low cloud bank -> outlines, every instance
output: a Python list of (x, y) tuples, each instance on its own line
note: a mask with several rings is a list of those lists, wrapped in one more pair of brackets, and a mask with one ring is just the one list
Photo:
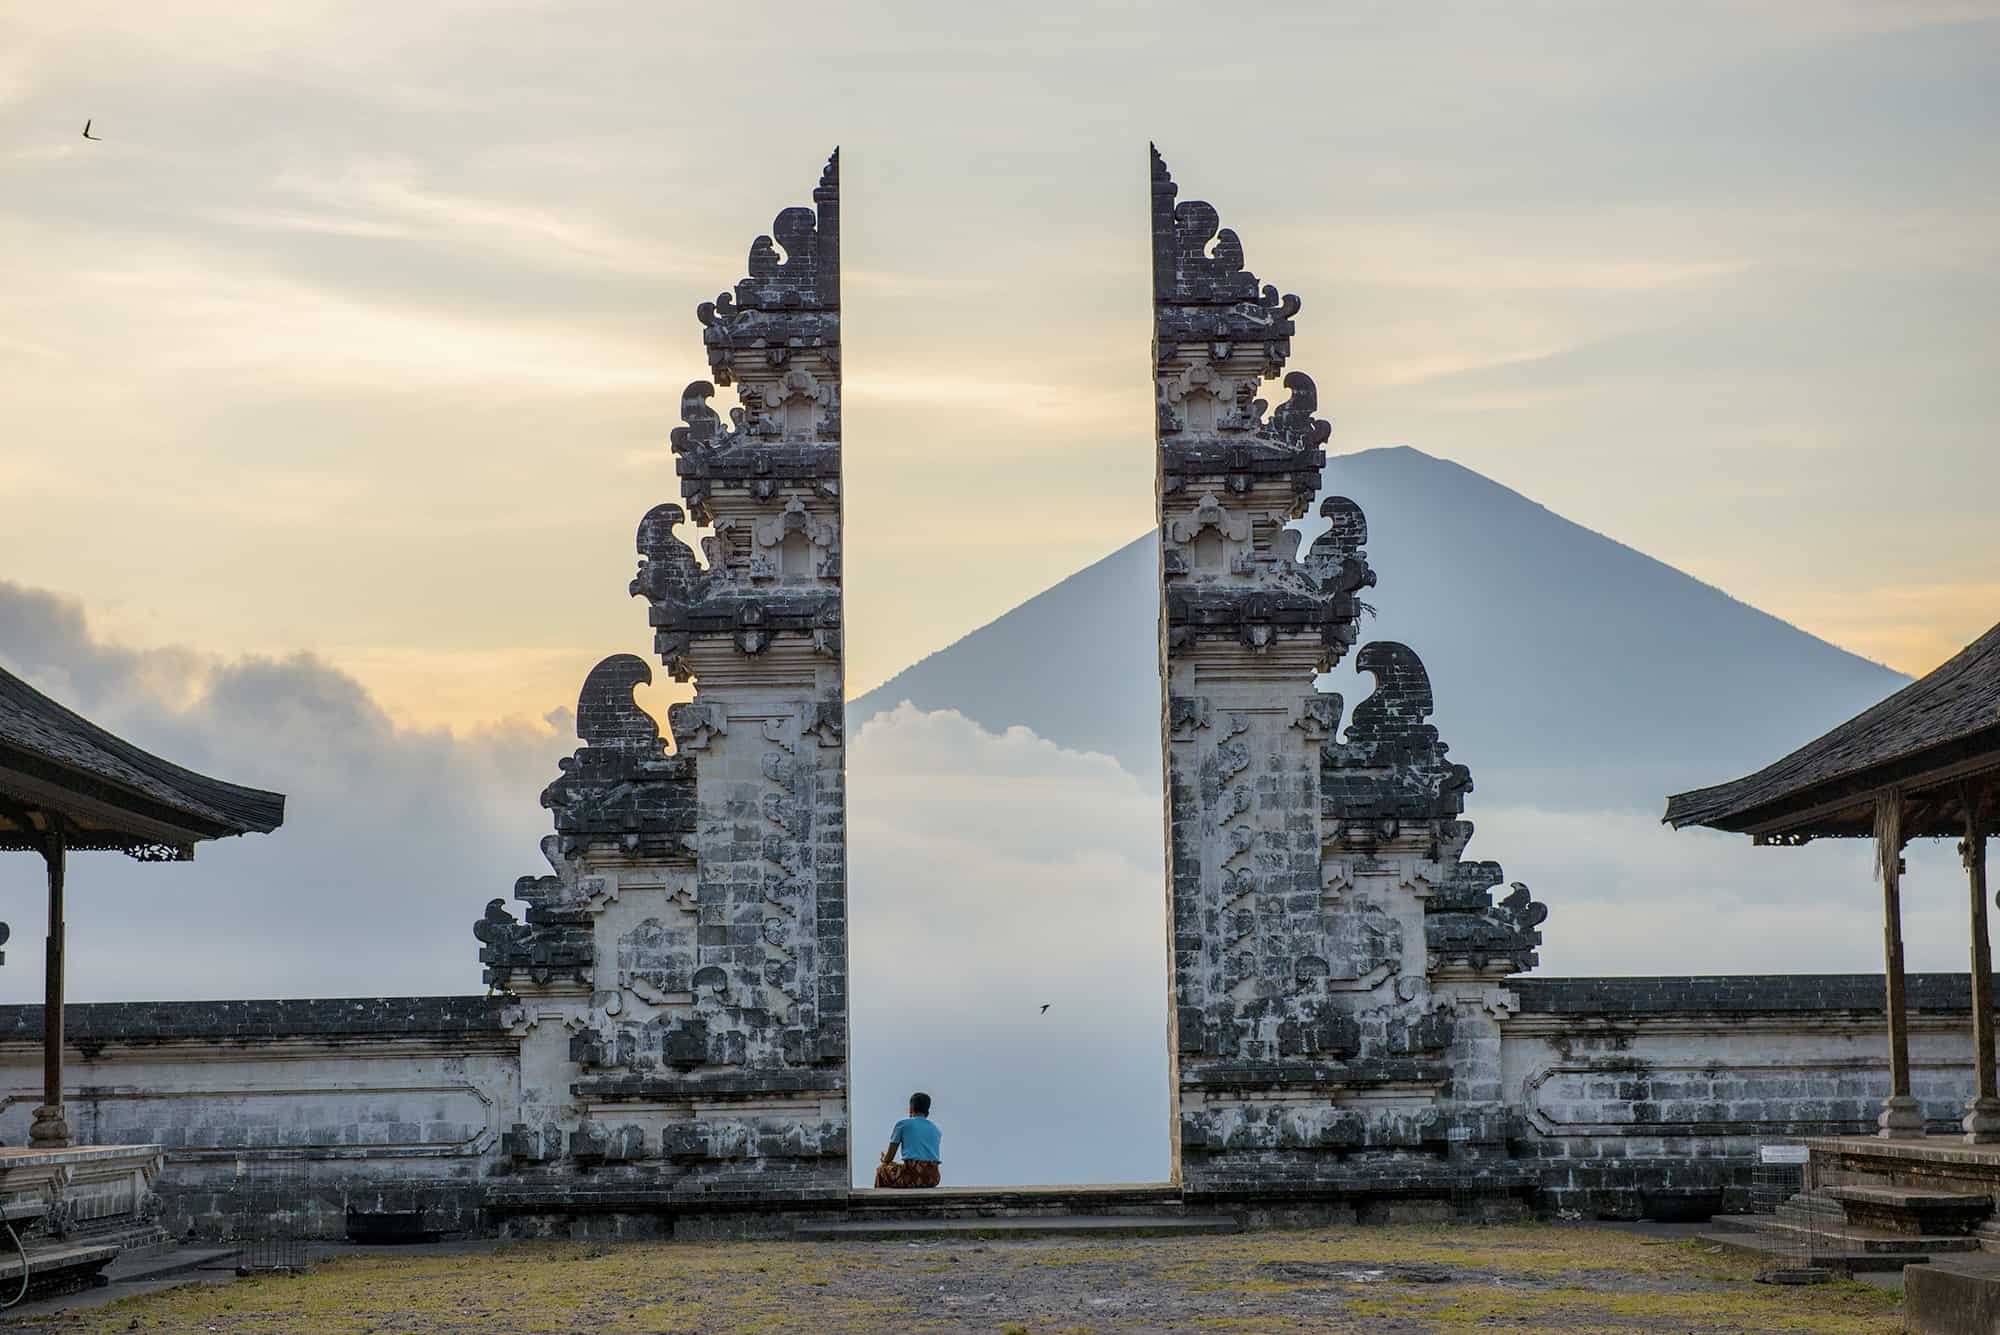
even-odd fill
[[(288, 794), (287, 821), (280, 831), (200, 845), (194, 863), (140, 865), (112, 852), (76, 855), (68, 885), (69, 996), (75, 1000), (464, 993), (481, 986), (471, 925), (488, 899), (508, 893), (517, 874), (541, 871), (537, 842), (548, 823), (536, 797), (573, 744), (567, 710), (541, 723), (503, 723), (466, 735), (398, 728), (355, 680), (311, 655), (226, 660), (185, 650), (135, 651), (93, 639), (76, 602), (0, 582), (0, 662), (52, 697), (141, 746), (207, 774)], [(15, 938), (0, 976), (0, 1001), (39, 1001), (42, 873), (39, 858), (0, 856), (0, 886)]]

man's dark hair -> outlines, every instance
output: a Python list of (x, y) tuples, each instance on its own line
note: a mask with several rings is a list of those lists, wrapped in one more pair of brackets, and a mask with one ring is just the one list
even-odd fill
[(917, 1092), (910, 1095), (909, 1104), (912, 1113), (919, 1116), (928, 1116), (931, 1106), (931, 1098), (927, 1093)]

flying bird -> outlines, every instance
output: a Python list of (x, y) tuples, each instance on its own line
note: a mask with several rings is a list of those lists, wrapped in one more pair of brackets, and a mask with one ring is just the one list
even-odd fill
[(1045, 1014), (1050, 1008), (1050, 1003), (1043, 1003), (1040, 1008), (1040, 1013)]
[(96, 136), (91, 133), (92, 119), (87, 119), (82, 133), (84, 138), (95, 141), (101, 142), (101, 136)]

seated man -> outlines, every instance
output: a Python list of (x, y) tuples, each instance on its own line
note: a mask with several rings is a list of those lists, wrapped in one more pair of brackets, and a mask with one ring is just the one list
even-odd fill
[[(911, 1095), (909, 1102), (909, 1117), (896, 1123), (888, 1146), (881, 1157), (875, 1181), (877, 1188), (931, 1188), (940, 1184), (940, 1160), (941, 1130), (928, 1118), (931, 1102), (929, 1094), (918, 1092)], [(904, 1162), (894, 1162), (900, 1147)]]

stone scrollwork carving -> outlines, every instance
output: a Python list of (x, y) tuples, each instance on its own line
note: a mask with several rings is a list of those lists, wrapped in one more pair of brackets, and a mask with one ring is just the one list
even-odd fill
[(1272, 438), (1300, 450), (1319, 450), (1326, 444), (1331, 432), (1331, 424), (1317, 418), (1318, 393), (1314, 380), (1304, 372), (1294, 371), (1284, 376), (1283, 385), (1290, 393), (1290, 398), (1272, 414), (1269, 433)]
[(1429, 820), (1457, 817), (1473, 784), (1468, 768), (1445, 760), (1448, 749), (1428, 720), (1434, 709), (1431, 685), (1421, 660), (1405, 644), (1379, 640), (1364, 647), (1356, 657), (1356, 667), (1375, 676), (1376, 690), (1355, 709), (1345, 740), (1323, 747), (1322, 794), (1327, 810), (1343, 821), (1392, 819)]
[[(1535, 949), (1542, 941), (1539, 929), (1549, 912), (1523, 884), (1513, 882), (1506, 897), (1496, 904), (1491, 891), (1505, 879), (1499, 863), (1488, 861), (1456, 861), (1445, 883), (1427, 899), (1425, 924), (1428, 951), (1444, 966), (1458, 965), (1505, 974), (1527, 972), (1539, 961)], [(1456, 822), (1456, 843), (1461, 847), (1472, 831), (1468, 822)]]

